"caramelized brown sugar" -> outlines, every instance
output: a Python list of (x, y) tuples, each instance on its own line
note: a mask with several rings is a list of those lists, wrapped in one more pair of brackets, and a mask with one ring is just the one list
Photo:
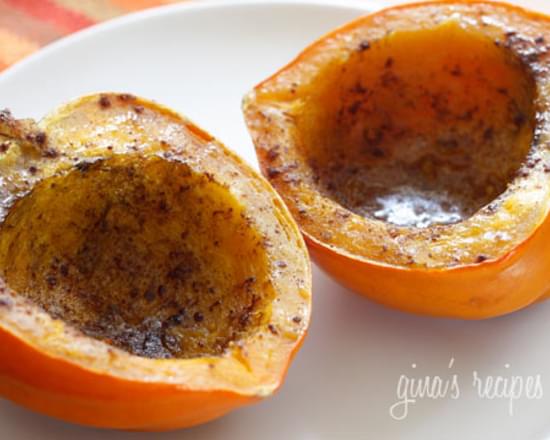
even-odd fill
[(225, 187), (214, 181), (212, 175), (195, 175), (187, 165), (155, 157), (147, 160), (133, 154), (80, 164), (67, 174), (48, 178), (38, 184), (10, 210), (0, 232), (0, 268), (9, 286), (42, 307), (54, 317), (69, 323), (87, 335), (98, 338), (137, 355), (149, 357), (191, 357), (221, 354), (229, 343), (265, 321), (263, 310), (273, 293), (267, 277), (267, 263), (261, 237), (248, 224), (242, 208)]
[(548, 27), (545, 20), (505, 5), (483, 2), (430, 2), (391, 8), (363, 17), (321, 38), (280, 71), (257, 86), (244, 100), (244, 112), (264, 172), (285, 200), (308, 238), (322, 246), (366, 261), (403, 267), (439, 268), (465, 266), (502, 257), (531, 235), (545, 218), (549, 200), (547, 135), (548, 79)]
[(476, 32), (463, 30), (456, 22), (449, 22), (433, 29), (421, 31), (397, 31), (380, 40), (362, 42), (345, 63), (322, 73), (321, 86), (304, 102), (303, 115), (297, 122), (303, 140), (301, 153), (319, 180), (319, 188), (329, 197), (355, 213), (402, 226), (426, 227), (432, 224), (455, 223), (470, 216), (504, 192), (529, 152), (534, 126), (534, 81), (522, 62), (506, 48), (495, 45), (493, 40)]

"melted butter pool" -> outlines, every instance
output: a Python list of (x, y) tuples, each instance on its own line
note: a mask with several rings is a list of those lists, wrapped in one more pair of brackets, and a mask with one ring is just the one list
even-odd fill
[(438, 193), (431, 191), (423, 191), (407, 186), (395, 188), (390, 192), (375, 198), (375, 202), (378, 207), (372, 214), (374, 218), (400, 226), (415, 227), (427, 227), (433, 224), (449, 224), (459, 222), (464, 218), (464, 214), (448, 195), (444, 193)]

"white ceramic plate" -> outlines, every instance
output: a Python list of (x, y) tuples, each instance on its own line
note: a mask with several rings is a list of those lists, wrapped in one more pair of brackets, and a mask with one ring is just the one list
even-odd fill
[[(478, 322), (455, 321), (412, 316), (389, 310), (351, 293), (315, 269), (314, 278), (314, 315), (310, 335), (291, 369), (282, 391), (275, 397), (198, 428), (159, 435), (106, 432), (79, 427), (36, 415), (0, 399), (0, 439), (142, 439), (337, 439), (499, 439), (545, 439), (550, 431), (550, 352), (547, 347), (550, 330), (550, 302), (501, 318)], [(332, 28), (358, 16), (374, 4), (364, 1), (259, 1), (232, 1), (200, 2), (148, 11), (101, 25), (50, 46), (0, 76), (0, 107), (10, 107), (18, 117), (39, 117), (65, 100), (88, 92), (108, 90), (125, 91), (152, 98), (186, 114), (256, 166), (255, 155), (240, 113), (241, 96), (251, 87), (295, 56), (305, 45)], [(455, 373), (461, 394), (455, 400), (456, 390), (437, 400), (426, 396), (409, 405), (407, 417), (399, 421), (390, 416), (389, 408), (398, 401), (397, 388), (401, 376), (450, 380)], [(529, 376), (540, 375), (543, 395), (529, 400), (524, 389), (510, 416), (509, 398), (482, 399), (472, 384), (474, 370), (482, 376), (516, 377), (516, 393), (521, 380), (526, 387)], [(403, 407), (397, 407), (395, 416), (402, 415)]]

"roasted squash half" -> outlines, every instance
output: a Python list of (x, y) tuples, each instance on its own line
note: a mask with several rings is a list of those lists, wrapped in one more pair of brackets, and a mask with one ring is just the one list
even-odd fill
[(513, 312), (547, 296), (550, 285), (550, 18), (503, 3), (467, 1), (416, 3), (387, 9), (361, 18), (327, 35), (303, 51), (294, 61), (256, 87), (244, 99), (244, 112), (263, 172), (280, 193), (300, 225), (315, 261), (341, 283), (379, 302), (406, 311), (457, 318), (485, 318)]
[(126, 94), (103, 94), (83, 97), (60, 107), (38, 124), (31, 120), (17, 120), (6, 110), (0, 116), (0, 394), (26, 407), (62, 419), (92, 426), (139, 430), (163, 430), (190, 426), (213, 419), (237, 407), (271, 395), (280, 386), (292, 357), (300, 345), (309, 324), (311, 283), (307, 249), (290, 213), (268, 183), (225, 147), (183, 117), (160, 105)]

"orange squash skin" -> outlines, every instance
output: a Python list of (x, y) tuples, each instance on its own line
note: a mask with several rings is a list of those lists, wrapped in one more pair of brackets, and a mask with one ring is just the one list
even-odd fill
[(380, 266), (366, 268), (364, 263), (353, 258), (332, 252), (310, 238), (306, 237), (312, 259), (331, 276), (341, 284), (382, 304), (407, 312), (425, 314), (433, 316), (467, 319), (481, 319), (503, 315), (523, 308), (537, 301), (544, 299), (548, 293), (547, 275), (550, 270), (550, 257), (540, 258), (546, 254), (544, 242), (550, 237), (550, 227), (547, 221), (534, 237), (512, 253), (497, 261), (493, 261), (470, 267), (465, 267), (448, 271), (419, 271)]
[(49, 357), (42, 352), (34, 349), (8, 333), (0, 330), (0, 358), (2, 362), (0, 369), (0, 394), (13, 401), (31, 410), (63, 420), (68, 420), (74, 423), (102, 428), (143, 431), (164, 431), (201, 424), (219, 417), (236, 408), (253, 402), (259, 399), (252, 397), (244, 397), (235, 393), (210, 391), (202, 392), (185, 392), (181, 387), (153, 383), (145, 384), (122, 380), (98, 373), (94, 374), (62, 360)]
[[(447, 15), (451, 16), (453, 7), (476, 10), (495, 20), (503, 10), (508, 14), (506, 24), (523, 22), (517, 34), (531, 38), (535, 32), (547, 43), (550, 36), (550, 17), (504, 3), (458, 0), (407, 4), (386, 9), (358, 19), (328, 34), (306, 49), (292, 62), (258, 85), (244, 100), (243, 109), (254, 142), (262, 170), (282, 196), (300, 225), (313, 260), (329, 275), (344, 286), (379, 303), (407, 312), (433, 316), (466, 319), (480, 319), (494, 317), (516, 311), (549, 296), (550, 255), (547, 244), (550, 237), (550, 218), (546, 192), (537, 203), (546, 204), (529, 234), (523, 237), (511, 248), (486, 258), (482, 255), (476, 262), (475, 255), (463, 262), (436, 267), (420, 264), (393, 264), (361, 253), (344, 232), (338, 233), (346, 224), (342, 218), (351, 218), (357, 224), (364, 221), (344, 207), (336, 205), (305, 184), (301, 186), (300, 180), (306, 173), (295, 150), (299, 144), (295, 121), (300, 117), (298, 110), (293, 114), (293, 97), (304, 93), (304, 103), (310, 90), (315, 90), (315, 71), (329, 65), (321, 53), (334, 50), (334, 59), (346, 58), (350, 47), (361, 42), (359, 35), (365, 35), (370, 27), (384, 29), (386, 17), (390, 15), (396, 23), (401, 13), (404, 23), (415, 14), (417, 22), (422, 22), (424, 16), (441, 14), (448, 7)], [(541, 69), (538, 86), (547, 88), (546, 68), (550, 62), (546, 49), (540, 56)], [(546, 176), (538, 182), (542, 185), (550, 185)], [(323, 230), (338, 238), (325, 239)], [(300, 68), (307, 79), (301, 84)], [(317, 223), (318, 219), (326, 216), (331, 220)], [(366, 234), (367, 228), (362, 225), (356, 228)], [(293, 86), (289, 93), (287, 84), (293, 81)], [(300, 92), (301, 86), (308, 91)], [(517, 31), (513, 26), (508, 31)]]
[[(240, 217), (251, 216), (246, 225), (261, 232), (266, 241), (257, 242), (260, 247), (255, 254), (278, 257), (259, 261), (270, 271), (260, 287), (270, 294), (254, 326), (219, 353), (167, 358), (143, 356), (87, 335), (58, 316), (51, 315), (0, 277), (0, 395), (31, 410), (63, 420), (92, 427), (140, 431), (163, 431), (191, 427), (217, 418), (237, 408), (256, 402), (277, 392), (285, 378), (289, 364), (301, 346), (309, 325), (311, 301), (311, 274), (306, 245), (284, 204), (268, 183), (237, 156), (208, 134), (180, 115), (158, 104), (127, 94), (105, 93), (83, 97), (60, 107), (41, 122), (49, 147), (57, 149), (58, 153), (37, 155), (28, 144), (19, 153), (20, 133), (9, 133), (8, 141), (13, 143), (8, 151), (26, 155), (17, 164), (23, 171), (13, 169), (8, 157), (0, 158), (0, 165), (13, 184), (12, 192), (18, 195), (19, 176), (32, 166), (33, 189), (49, 178), (69, 176), (79, 170), (65, 161), (77, 152), (79, 160), (99, 163), (121, 157), (129, 163), (149, 157), (158, 164), (161, 157), (178, 164), (187, 163), (199, 177), (206, 172), (206, 182), (220, 184), (211, 194), (223, 187), (232, 209), (247, 209)], [(140, 147), (128, 146), (127, 135), (143, 136)], [(269, 248), (265, 246), (268, 236), (274, 244), (281, 240), (290, 243)], [(193, 318), (199, 325), (208, 320), (206, 308), (203, 315)], [(96, 130), (108, 124), (115, 128), (109, 134)], [(82, 176), (90, 181), (89, 168), (81, 168)], [(248, 313), (240, 322), (255, 322)], [(253, 261), (248, 261), (244, 272), (252, 270)], [(217, 248), (220, 254), (224, 251), (222, 240)], [(8, 120), (8, 129), (19, 125)], [(209, 208), (200, 198), (201, 210)], [(179, 175), (178, 171), (170, 176), (170, 182)], [(186, 167), (181, 174), (190, 175)], [(127, 174), (135, 175), (137, 167)], [(158, 176), (150, 175), (150, 183)], [(182, 187), (181, 192), (189, 191), (188, 187)]]

